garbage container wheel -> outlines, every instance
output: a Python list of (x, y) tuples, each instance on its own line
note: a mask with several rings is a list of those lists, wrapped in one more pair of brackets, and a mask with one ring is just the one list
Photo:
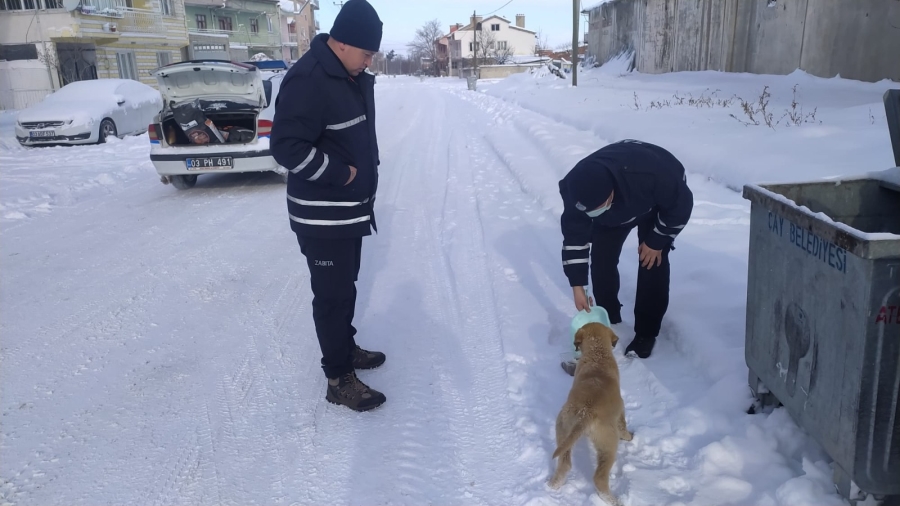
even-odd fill
[(753, 371), (749, 371), (749, 376), (748, 381), (754, 401), (747, 410), (747, 414), (768, 413), (777, 408), (782, 406), (781, 402), (774, 396)]

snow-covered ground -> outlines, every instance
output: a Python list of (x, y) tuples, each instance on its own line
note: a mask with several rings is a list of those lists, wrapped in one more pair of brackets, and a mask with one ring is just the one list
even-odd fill
[[(618, 356), (632, 442), (621, 442), (611, 487), (626, 505), (844, 504), (832, 487), (828, 457), (782, 410), (750, 416), (743, 351), (749, 206), (735, 190), (746, 182), (801, 180), (885, 169), (893, 165), (880, 95), (891, 85), (817, 79), (801, 74), (781, 77), (719, 74), (623, 75), (612, 66), (581, 74), (577, 90), (551, 76), (518, 75), (500, 82), (482, 82), (474, 94), (456, 79), (379, 78), (377, 89), (382, 176), (376, 208), (380, 233), (365, 240), (357, 314), (360, 345), (386, 351), (387, 365), (359, 376), (389, 397), (384, 407), (362, 415), (326, 403), (304, 261), (288, 226), (283, 185), (276, 174), (204, 175), (190, 192), (161, 185), (149, 161), (147, 136), (88, 147), (21, 149), (12, 137), (13, 115), (0, 112), (0, 504), (597, 504), (589, 445), (578, 443), (568, 484), (557, 492), (546, 488), (554, 445), (553, 423), (572, 383), (558, 365), (568, 349), (572, 296), (560, 266), (559, 199), (555, 182), (581, 158), (610, 141), (629, 137), (660, 143), (685, 162), (695, 199), (694, 214), (672, 252), (672, 301), (655, 354), (644, 361)], [(676, 95), (756, 98), (767, 84), (775, 120), (789, 107), (795, 83), (804, 112), (816, 108), (816, 121), (798, 126), (743, 126), (740, 107), (673, 105)], [(621, 260), (625, 322), (616, 328), (625, 345), (630, 339), (637, 242)]]

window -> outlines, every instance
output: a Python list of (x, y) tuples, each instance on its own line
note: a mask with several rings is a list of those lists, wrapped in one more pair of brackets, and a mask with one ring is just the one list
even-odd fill
[(160, 0), (161, 13), (166, 16), (174, 16), (174, 9), (173, 0)]
[(271, 104), (271, 100), (272, 90), (273, 85), (270, 79), (265, 79), (263, 83), (264, 92), (267, 104)]
[(507, 43), (507, 41), (498, 41), (497, 43), (498, 49), (502, 50), (506, 50), (508, 46)]
[(290, 23), (288, 26), (288, 32), (293, 34), (297, 33), (296, 30), (296, 24), (294, 23)]
[(207, 24), (206, 15), (201, 14), (197, 14), (195, 18), (196, 20), (196, 25), (197, 29), (204, 30), (208, 29), (207, 28)]
[(134, 51), (120, 51), (116, 53), (119, 77), (123, 79), (129, 79), (138, 80), (138, 76), (135, 55)]
[(500, 24), (491, 24), (491, 31), (500, 31)]
[(233, 31), (232, 17), (219, 17), (218, 19), (219, 29), (225, 31)]
[(167, 51), (158, 51), (157, 54), (157, 61), (158, 67), (162, 67), (171, 64), (171, 53)]
[(47, 9), (60, 9), (64, 8), (63, 3), (62, 5), (62, 0), (43, 0), (44, 8)]
[(273, 33), (274, 29), (273, 25), (272, 20), (268, 15), (267, 18), (267, 25), (268, 31), (269, 33)]
[(254, 18), (250, 19), (250, 29), (251, 33), (256, 34), (260, 33), (259, 32), (258, 19)]

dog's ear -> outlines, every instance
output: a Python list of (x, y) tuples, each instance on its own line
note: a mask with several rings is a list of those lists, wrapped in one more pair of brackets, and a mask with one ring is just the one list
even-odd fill
[(610, 332), (611, 344), (613, 348), (618, 344), (619, 339), (616, 333), (611, 329), (608, 331)]
[(574, 344), (576, 351), (580, 351), (581, 346), (583, 342), (585, 330), (584, 326), (576, 332), (574, 340)]

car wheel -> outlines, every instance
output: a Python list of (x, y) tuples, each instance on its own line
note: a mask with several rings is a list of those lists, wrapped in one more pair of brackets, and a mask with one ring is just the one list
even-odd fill
[(177, 189), (182, 190), (186, 190), (192, 188), (196, 183), (197, 179), (197, 175), (174, 175), (170, 177), (170, 181)]
[(105, 143), (108, 137), (113, 137), (117, 136), (117, 131), (116, 126), (113, 120), (107, 118), (102, 121), (100, 125), (99, 138), (99, 143)]

